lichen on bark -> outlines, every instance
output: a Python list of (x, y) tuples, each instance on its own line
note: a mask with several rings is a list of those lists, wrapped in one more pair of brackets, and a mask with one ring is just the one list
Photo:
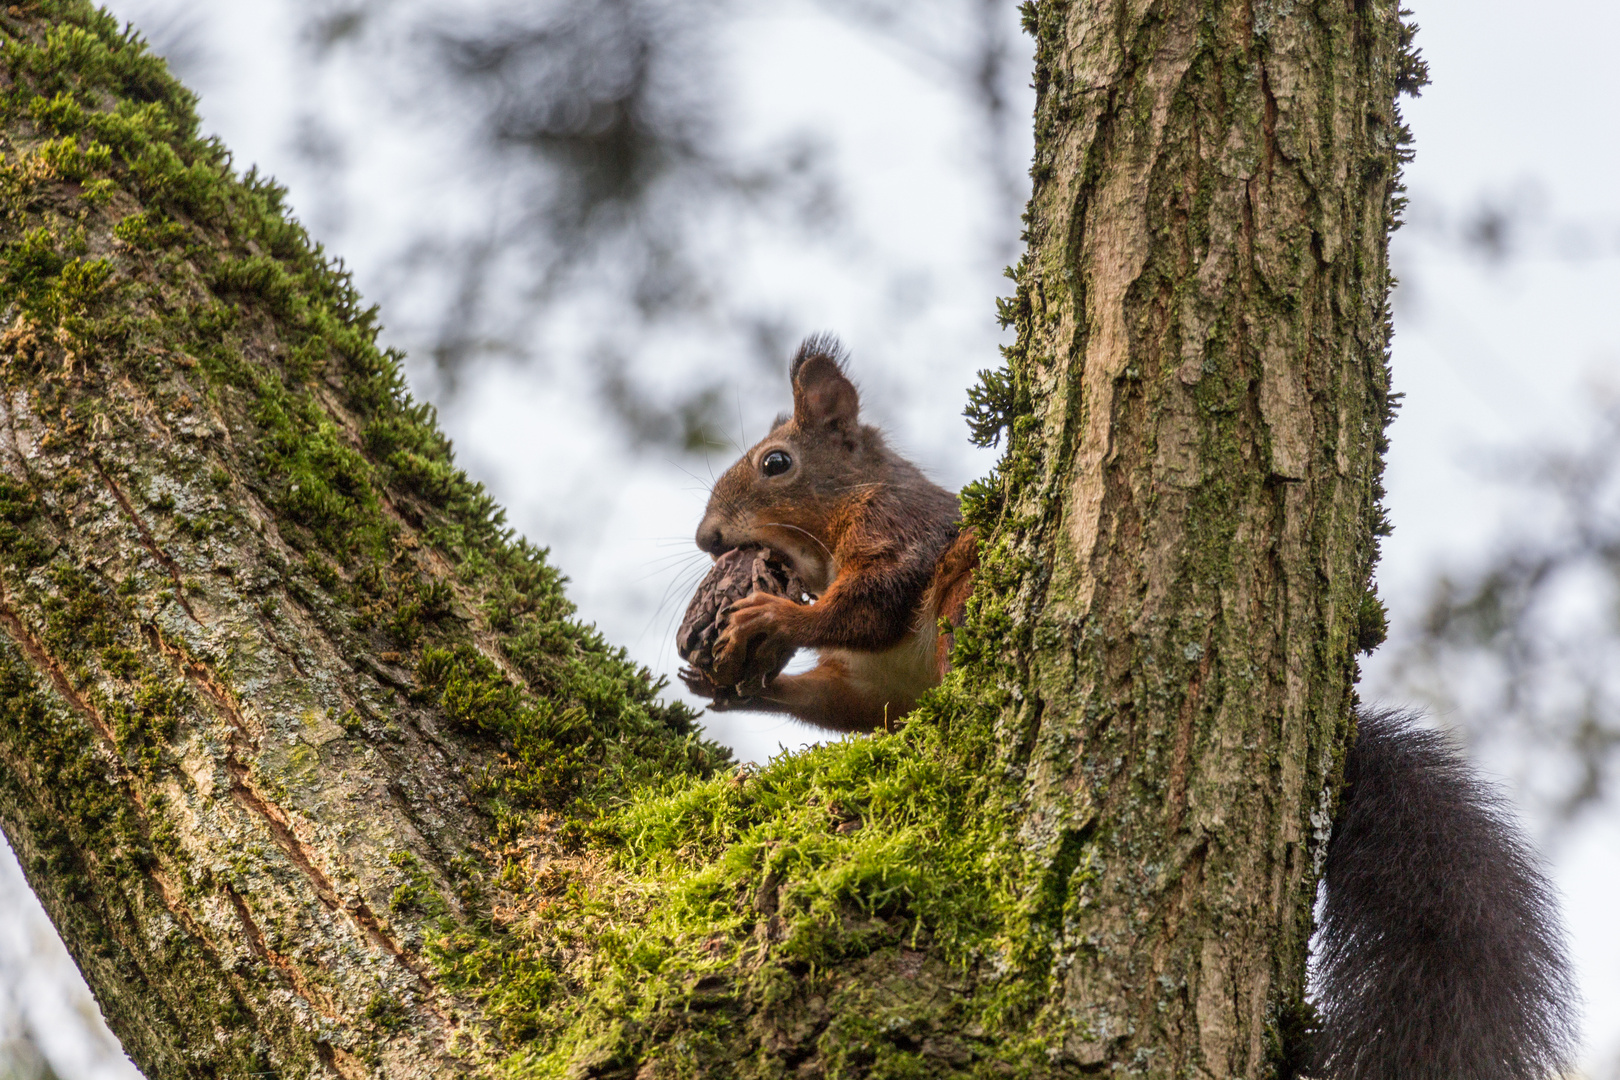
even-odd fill
[(1385, 240), (1395, 206), (1401, 30), (1392, 6), (1049, 2), (1025, 5), (1038, 50), (1037, 150), (1027, 252), (1002, 312), (1019, 341), (972, 395), (975, 434), (1009, 441), (1001, 466), (964, 498), (984, 545), (981, 577), (948, 679), (902, 727), (736, 770), (621, 652), (576, 622), (545, 554), (509, 534), (487, 495), (456, 468), (430, 409), (413, 402), (349, 280), (286, 214), (280, 191), (198, 135), (190, 96), (112, 19), (72, 0), (40, 0), (2, 14), (0, 500), (0, 821), (125, 1045), (150, 1075), (680, 1077), (1077, 1075), (1105, 1067), (1146, 1075), (1258, 1075), (1287, 1068), (1301, 1006), (1311, 890), (1345, 730), (1377, 529), (1378, 454), (1388, 410)]
[(1037, 39), (1037, 144), (1027, 250), (1002, 317), (1020, 331), (1007, 366), (976, 391), (976, 427), (983, 436), (1011, 428), (1001, 477), (969, 493), (975, 518), (995, 531), (985, 562), (1010, 624), (1005, 753), (1029, 783), (1020, 835), (1031, 877), (1045, 875), (1055, 915), (1045, 934), (1057, 985), (1048, 1006), (1066, 1059), (1079, 1067), (1162, 1074), (1256, 1075), (1291, 1066), (1310, 1021), (1303, 984), (1312, 895), (1351, 718), (1356, 647), (1375, 637), (1363, 616), (1379, 533), (1383, 432), (1390, 417), (1387, 239), (1399, 208), (1398, 166), (1406, 136), (1395, 107), (1398, 77), (1422, 74), (1394, 4), (1173, 3), (1107, 4), (1063, 0), (1025, 5), (1026, 25)]

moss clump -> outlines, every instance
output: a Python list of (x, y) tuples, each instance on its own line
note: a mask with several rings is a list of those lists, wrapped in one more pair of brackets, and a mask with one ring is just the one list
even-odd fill
[[(899, 732), (860, 737), (777, 758), (759, 770), (664, 781), (597, 821), (591, 834), (608, 861), (537, 873), (514, 864), (514, 886), (536, 914), (514, 919), (505, 978), (493, 987), (488, 1006), (532, 1042), (507, 1063), (521, 1076), (606, 1075), (653, 1061), (656, 1076), (700, 1076), (721, 1067), (739, 1076), (777, 1076), (787, 1063), (810, 1061), (828, 1076), (965, 1076), (1045, 1067), (1048, 1028), (1039, 1011), (1048, 991), (1051, 958), (1043, 943), (1074, 902), (1072, 874), (1045, 890), (1023, 887), (1023, 860), (1010, 836), (1016, 813), (1016, 781), (1001, 767), (996, 730), (1001, 698), (985, 660), (1000, 655), (995, 639), (1006, 623), (993, 601), (979, 597), (959, 638), (958, 667)], [(448, 935), (438, 941), (442, 962), (468, 973), (495, 960)], [(588, 970), (556, 963), (589, 941)]]
[(431, 876), (413, 853), (406, 851), (399, 851), (390, 856), (390, 863), (400, 870), (405, 879), (394, 891), (390, 898), (389, 909), (392, 914), (412, 913), (429, 917), (443, 915), (448, 911), (448, 907)]
[(38, 529), (29, 527), (37, 518), (40, 508), (37, 497), (31, 488), (0, 475), (0, 551), (11, 564), (25, 571), (44, 564), (50, 556), (50, 543), (40, 536)]
[(1355, 646), (1358, 653), (1371, 654), (1386, 640), (1388, 633), (1388, 619), (1387, 610), (1378, 596), (1375, 584), (1363, 592), (1357, 614), (1355, 637)]

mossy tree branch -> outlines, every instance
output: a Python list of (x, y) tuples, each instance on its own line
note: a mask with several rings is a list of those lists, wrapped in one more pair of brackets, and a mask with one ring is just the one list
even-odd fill
[(501, 965), (549, 969), (500, 945), (518, 868), (541, 862), (558, 890), (587, 862), (580, 833), (601, 802), (650, 777), (709, 773), (727, 758), (620, 653), (577, 622), (543, 553), (512, 537), (487, 495), (455, 468), (429, 409), (408, 400), (395, 358), (375, 346), (375, 323), (344, 276), (283, 212), (280, 190), (252, 174), (235, 178), (223, 147), (198, 137), (192, 99), (140, 45), (87, 5), (61, 2), (4, 16), (4, 286), (0, 613), (6, 641), (0, 652), (0, 821), (127, 1049), (151, 1076), (337, 1073), (441, 1076), (474, 1069), (525, 1033), (526, 1018), (489, 1007), (473, 984)]
[(576, 623), (544, 554), (511, 537), (485, 493), (457, 470), (428, 409), (412, 403), (348, 280), (283, 212), (280, 193), (197, 135), (191, 97), (107, 17), (74, 0), (41, 0), (0, 17), (5, 37), (0, 472), (0, 822), (128, 1050), (152, 1077), (261, 1074), (415, 1077), (494, 1072), (567, 1077), (1072, 1075), (1110, 1065), (1151, 1074), (1258, 1075), (1285, 1065), (1298, 1026), (1313, 873), (1344, 733), (1377, 521), (1378, 452), (1387, 411), (1386, 234), (1394, 211), (1400, 30), (1389, 5), (1027, 4), (1039, 47), (1036, 186), (1017, 294), (1004, 310), (1020, 341), (974, 396), (976, 433), (1010, 432), (1007, 458), (967, 499), (986, 563), (954, 674), (903, 728), (736, 771), (622, 654)]

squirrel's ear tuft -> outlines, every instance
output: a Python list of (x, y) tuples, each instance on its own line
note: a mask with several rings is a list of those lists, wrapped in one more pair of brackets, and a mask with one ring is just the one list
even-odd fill
[(847, 434), (854, 432), (858, 418), (859, 403), (857, 390), (842, 370), (846, 353), (835, 337), (818, 333), (806, 339), (791, 362), (790, 371), (794, 397), (794, 417), (801, 430), (827, 428)]

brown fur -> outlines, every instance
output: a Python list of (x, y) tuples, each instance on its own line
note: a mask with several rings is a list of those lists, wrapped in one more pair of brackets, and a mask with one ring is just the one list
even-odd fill
[[(716, 645), (715, 674), (722, 685), (742, 669), (748, 643), (766, 635), (792, 647), (817, 649), (820, 663), (809, 673), (779, 676), (756, 696), (732, 701), (720, 707), (782, 712), (831, 730), (860, 731), (886, 727), (911, 709), (922, 692), (939, 681), (948, 665), (950, 635), (937, 632), (942, 616), (959, 623), (977, 560), (973, 534), (960, 530), (957, 499), (888, 447), (879, 429), (859, 422), (859, 394), (844, 372), (842, 352), (834, 340), (814, 336), (802, 345), (790, 368), (795, 409), (718, 480), (697, 535), (698, 547), (715, 555), (746, 544), (766, 545), (788, 558), (817, 600), (808, 606), (760, 592), (732, 607), (729, 626)], [(792, 468), (774, 477), (761, 471), (767, 457), (778, 450), (792, 456)]]

